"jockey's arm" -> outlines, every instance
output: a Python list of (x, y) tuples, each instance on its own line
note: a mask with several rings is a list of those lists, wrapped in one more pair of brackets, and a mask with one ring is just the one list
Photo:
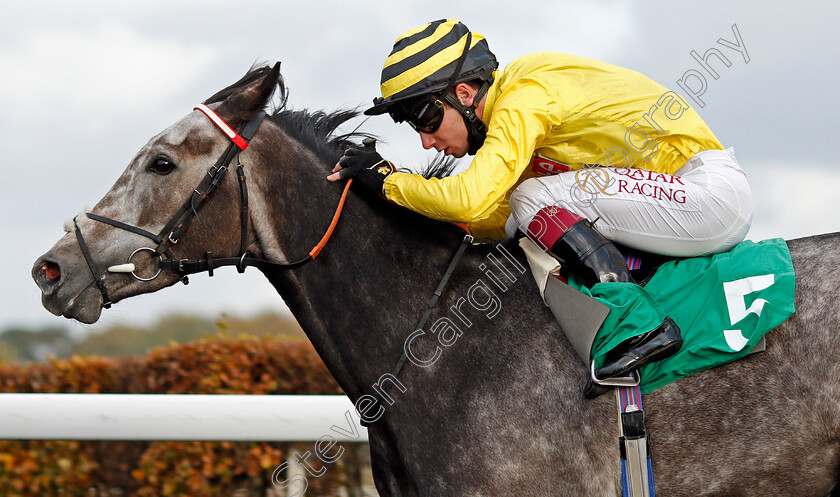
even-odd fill
[(390, 175), (384, 184), (383, 193), (390, 201), (431, 218), (445, 221), (470, 223), (485, 219), (493, 213), (530, 163), (534, 151), (551, 129), (560, 125), (562, 113), (559, 99), (550, 87), (536, 78), (523, 79), (506, 89), (494, 102), (488, 101), (483, 118), (487, 126), (487, 136), (485, 142), (477, 152), (468, 169), (455, 176), (428, 179), (416, 174), (397, 172)]

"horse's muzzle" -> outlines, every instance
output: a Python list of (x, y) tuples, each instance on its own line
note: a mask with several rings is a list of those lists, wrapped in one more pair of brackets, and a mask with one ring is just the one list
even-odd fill
[(91, 323), (96, 322), (101, 314), (101, 300), (91, 279), (85, 278), (68, 278), (67, 275), (78, 274), (80, 261), (73, 261), (73, 257), (63, 257), (54, 249), (42, 256), (34, 263), (31, 274), (42, 293), (42, 303), (47, 310), (55, 315), (75, 319), (84, 323)]

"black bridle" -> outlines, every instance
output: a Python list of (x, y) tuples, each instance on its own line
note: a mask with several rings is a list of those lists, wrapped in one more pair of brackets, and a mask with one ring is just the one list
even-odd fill
[[(207, 271), (211, 277), (215, 268), (234, 265), (241, 274), (249, 265), (261, 268), (291, 269), (299, 267), (313, 259), (320, 250), (321, 244), (300, 260), (290, 263), (276, 263), (247, 256), (249, 211), (246, 178), (243, 165), (239, 163), (236, 168), (240, 194), (241, 233), (238, 257), (214, 258), (209, 250), (203, 259), (175, 259), (170, 249), (177, 244), (201, 209), (206, 205), (221, 185), (232, 161), (241, 151), (245, 150), (266, 116), (265, 111), (260, 111), (246, 123), (239, 134), (207, 106), (202, 104), (193, 109), (203, 112), (232, 142), (209, 170), (190, 196), (160, 231), (156, 234), (138, 227), (92, 213), (85, 213), (90, 219), (149, 238), (157, 244), (157, 248), (140, 247), (129, 255), (127, 264), (109, 267), (107, 271), (100, 271), (93, 259), (75, 218), (73, 220), (76, 238), (96, 284), (103, 297), (103, 307), (107, 309), (112, 304), (105, 285), (105, 278), (108, 272), (128, 272), (139, 281), (152, 281), (164, 270), (176, 271), (184, 283), (188, 283), (187, 275)], [(145, 278), (135, 274), (132, 259), (140, 251), (151, 251), (159, 257), (158, 270), (153, 276)], [(328, 235), (337, 220), (337, 213)]]

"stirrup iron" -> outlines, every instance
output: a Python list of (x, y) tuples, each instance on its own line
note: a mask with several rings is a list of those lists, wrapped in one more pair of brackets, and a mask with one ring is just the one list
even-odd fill
[(615, 377), (600, 379), (596, 378), (594, 360), (590, 364), (590, 378), (593, 383), (601, 386), (610, 387), (632, 387), (640, 385), (640, 376), (638, 371), (631, 372), (628, 376), (620, 377)]

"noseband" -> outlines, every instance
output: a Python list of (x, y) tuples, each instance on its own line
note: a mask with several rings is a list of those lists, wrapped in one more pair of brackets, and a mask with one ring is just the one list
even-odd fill
[[(152, 281), (165, 269), (177, 272), (184, 283), (188, 284), (188, 275), (208, 270), (211, 277), (215, 268), (223, 266), (235, 266), (241, 274), (249, 265), (264, 269), (291, 269), (299, 267), (315, 258), (329, 239), (339, 218), (352, 179), (348, 181), (330, 226), (321, 240), (305, 257), (290, 263), (276, 263), (247, 256), (248, 230), (248, 193), (244, 168), (241, 163), (236, 167), (240, 194), (240, 206), (241, 231), (239, 255), (235, 257), (214, 259), (211, 252), (205, 252), (205, 259), (175, 259), (169, 248), (177, 244), (201, 209), (206, 205), (220, 186), (234, 157), (247, 147), (266, 116), (264, 111), (259, 112), (247, 122), (240, 133), (236, 133), (219, 115), (202, 103), (193, 109), (202, 112), (232, 141), (182, 206), (158, 234), (102, 216), (91, 213), (86, 214), (90, 219), (149, 238), (158, 244), (156, 248), (139, 247), (130, 254), (126, 264), (111, 266), (104, 272), (98, 270), (75, 218), (73, 220), (76, 238), (96, 284), (103, 297), (103, 307), (107, 309), (112, 304), (105, 285), (106, 273), (129, 273), (139, 281)], [(159, 257), (158, 270), (153, 276), (144, 278), (135, 274), (135, 266), (131, 261), (136, 254), (148, 250)]]

